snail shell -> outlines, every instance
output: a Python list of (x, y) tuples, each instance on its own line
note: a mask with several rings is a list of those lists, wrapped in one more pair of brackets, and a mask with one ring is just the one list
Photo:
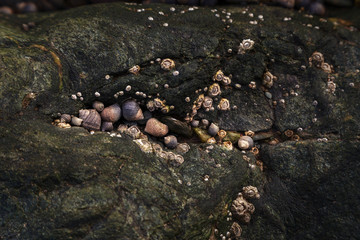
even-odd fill
[(200, 123), (200, 121), (198, 120), (192, 120), (191, 122), (191, 126), (194, 127), (198, 127)]
[(87, 129), (90, 130), (100, 130), (101, 122), (101, 117), (99, 113), (94, 109), (82, 109), (80, 110), (79, 111), (79, 119), (80, 117), (83, 121), (82, 126)]
[(208, 129), (208, 133), (212, 136), (214, 136), (219, 132), (219, 128), (216, 124), (212, 123), (211, 123)]
[(102, 112), (104, 109), (104, 104), (102, 102), (98, 101), (94, 101), (92, 106), (94, 106), (92, 107), (98, 111), (98, 112)]
[(104, 109), (101, 113), (101, 117), (103, 121), (110, 122), (115, 122), (119, 120), (121, 116), (121, 109), (119, 105), (120, 104), (116, 104), (118, 103), (114, 104), (105, 108)]
[(239, 148), (245, 150), (253, 147), (254, 146), (254, 142), (252, 138), (248, 136), (243, 136), (238, 140), (238, 144)]
[(157, 137), (161, 137), (165, 136), (168, 132), (168, 126), (162, 123), (158, 120), (155, 118), (150, 118), (147, 122), (144, 131), (146, 132), (153, 136)]
[(62, 114), (60, 118), (60, 122), (65, 123), (69, 123), (71, 120), (71, 116), (68, 114)]
[(175, 136), (171, 135), (164, 137), (164, 142), (166, 146), (167, 147), (172, 149), (176, 147), (178, 144), (177, 138)]
[(205, 127), (209, 126), (209, 121), (206, 119), (202, 119), (201, 122), (201, 124)]
[(71, 124), (75, 126), (80, 126), (82, 124), (83, 120), (80, 118), (73, 116), (71, 119)]
[(123, 116), (124, 118), (129, 121), (135, 121), (144, 119), (143, 113), (139, 105), (135, 100), (131, 99), (126, 101), (122, 104)]
[(101, 131), (112, 131), (113, 129), (113, 123), (111, 122), (102, 122), (101, 129)]

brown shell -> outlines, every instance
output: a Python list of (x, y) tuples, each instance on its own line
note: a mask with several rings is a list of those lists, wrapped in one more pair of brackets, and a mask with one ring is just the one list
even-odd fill
[(112, 131), (113, 129), (113, 123), (111, 122), (102, 122), (101, 129), (101, 131)]
[(94, 106), (92, 107), (98, 111), (98, 112), (102, 112), (104, 109), (104, 104), (102, 102), (98, 101), (94, 101), (92, 106)]
[(83, 109), (79, 110), (79, 118), (83, 119), (82, 126), (85, 128), (89, 130), (100, 130), (101, 122), (101, 117), (99, 113), (94, 109)]
[(161, 137), (165, 136), (168, 132), (168, 126), (162, 123), (158, 120), (155, 118), (150, 118), (147, 122), (144, 131), (148, 133), (153, 136), (157, 137)]
[(120, 106), (116, 103), (117, 104), (114, 104), (105, 108), (104, 109), (101, 113), (101, 117), (103, 121), (109, 122), (113, 122), (113, 123), (119, 120), (121, 116), (121, 110)]
[(171, 135), (164, 137), (164, 142), (166, 146), (167, 147), (172, 149), (176, 147), (178, 144), (177, 138), (175, 136)]

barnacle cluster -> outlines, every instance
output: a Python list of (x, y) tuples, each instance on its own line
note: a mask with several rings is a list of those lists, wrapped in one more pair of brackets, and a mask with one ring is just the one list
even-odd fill
[(229, 235), (236, 239), (240, 239), (242, 231), (242, 229), (239, 223), (245, 223), (245, 224), (249, 223), (251, 219), (251, 215), (253, 214), (255, 210), (255, 206), (247, 200), (252, 199), (259, 199), (260, 195), (257, 188), (253, 186), (246, 186), (245, 188), (244, 186), (242, 192), (238, 194), (238, 196), (232, 203), (230, 209), (231, 212), (228, 214), (234, 217), (236, 221), (233, 222), (230, 228)]

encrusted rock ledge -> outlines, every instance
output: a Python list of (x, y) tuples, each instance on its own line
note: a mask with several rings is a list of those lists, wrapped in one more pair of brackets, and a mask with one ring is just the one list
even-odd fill
[[(358, 220), (359, 206), (360, 102), (360, 35), (357, 29), (328, 20), (281, 8), (258, 6), (222, 9), (194, 8), (183, 6), (153, 5), (147, 6), (119, 4), (87, 6), (62, 12), (11, 16), (3, 16), (0, 20), (0, 85), (0, 239), (221, 239), (225, 238), (242, 239), (355, 239), (360, 231)], [(90, 109), (95, 100), (103, 102), (106, 107), (116, 103), (120, 105), (129, 98), (136, 100), (144, 111), (149, 109), (149, 102), (159, 98), (163, 109), (154, 110), (153, 117), (168, 125), (170, 133), (176, 135), (180, 143), (188, 143), (190, 150), (179, 153), (181, 161), (174, 164), (157, 153), (154, 146), (148, 151), (126, 134), (118, 132), (90, 132), (82, 127), (60, 128), (50, 124), (62, 114), (78, 115), (80, 109)], [(247, 133), (254, 140), (255, 150), (241, 150), (235, 145), (231, 151), (216, 139), (210, 144), (199, 141), (208, 138), (204, 125), (190, 130), (190, 120), (207, 121), (215, 132), (226, 130), (229, 142)], [(163, 138), (148, 136), (151, 141), (161, 146)], [(135, 124), (121, 118), (117, 124)], [(208, 101), (199, 105), (199, 98)], [(136, 122), (144, 130), (144, 123)]]

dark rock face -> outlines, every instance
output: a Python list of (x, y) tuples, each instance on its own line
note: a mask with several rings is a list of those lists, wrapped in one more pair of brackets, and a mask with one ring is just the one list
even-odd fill
[[(280, 8), (253, 6), (247, 11), (243, 7), (214, 12), (206, 8), (192, 9), (180, 5), (172, 12), (167, 5), (156, 5), (142, 12), (142, 6), (121, 4), (88, 6), (58, 13), (35, 14), (24, 17), (8, 16), (1, 18), (0, 48), (0, 238), (10, 239), (214, 239), (229, 231), (234, 220), (229, 220), (228, 212), (230, 204), (245, 185), (253, 185), (259, 189), (261, 198), (252, 202), (256, 209), (248, 225), (241, 224), (242, 236), (247, 239), (356, 239), (359, 234), (359, 192), (360, 78), (359, 74), (360, 34), (350, 28)], [(60, 129), (50, 123), (60, 113), (77, 114), (79, 110), (89, 108), (95, 99), (104, 102), (107, 106), (131, 98), (138, 99), (143, 109), (148, 99), (157, 97), (173, 108), (166, 114), (155, 112), (154, 116), (167, 115), (183, 121), (187, 113), (191, 113), (194, 102), (213, 82), (212, 77), (219, 70), (232, 77), (230, 86), (221, 86), (221, 95), (213, 98), (214, 111), (199, 109), (194, 119), (207, 119), (225, 130), (277, 133), (290, 129), (300, 136), (299, 142), (283, 137), (277, 145), (270, 145), (268, 139), (255, 142), (261, 153), (256, 156), (249, 152), (243, 153), (237, 149), (229, 151), (219, 145), (209, 150), (207, 144), (192, 143), (190, 152), (183, 154), (184, 163), (175, 168), (165, 160), (151, 153), (145, 153), (128, 137), (111, 137), (107, 133), (96, 132), (93, 136), (83, 128)], [(309, 57), (316, 51), (322, 52), (325, 62), (333, 66), (332, 74), (309, 64)], [(262, 85), (262, 76), (269, 70), (277, 79), (267, 95)], [(162, 70), (156, 58), (170, 58), (175, 61), (175, 69), (179, 74)], [(238, 55), (238, 46), (243, 39), (252, 39), (255, 43), (254, 48)], [(222, 111), (216, 108), (222, 98), (229, 99), (231, 110)], [(142, 67), (138, 75), (127, 72), (134, 64)], [(36, 25), (24, 32), (21, 26), (33, 21)], [(74, 100), (70, 97), (80, 91), (84, 100)], [(265, 166), (262, 172), (255, 161), (262, 161)], [(173, 128), (183, 127), (183, 122), (174, 122)], [(139, 97), (135, 92), (144, 92), (148, 98)], [(124, 94), (113, 98), (121, 90)], [(187, 129), (183, 136), (191, 136)], [(291, 22), (282, 20), (291, 17)], [(253, 90), (249, 85), (257, 85)], [(256, 20), (257, 24), (248, 23)]]

